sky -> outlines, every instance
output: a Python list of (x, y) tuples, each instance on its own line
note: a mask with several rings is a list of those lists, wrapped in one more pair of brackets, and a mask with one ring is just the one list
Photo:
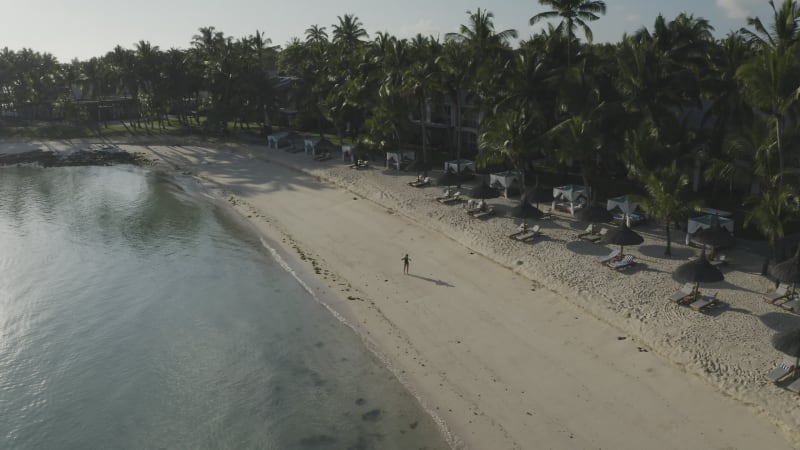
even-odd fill
[[(165, 50), (171, 48), (187, 48), (200, 27), (211, 26), (237, 39), (261, 31), (276, 45), (284, 46), (292, 37), (304, 37), (305, 30), (311, 25), (326, 26), (329, 33), (338, 16), (355, 13), (372, 38), (377, 31), (386, 31), (399, 37), (412, 37), (418, 33), (442, 37), (449, 32), (457, 32), (460, 24), (467, 23), (467, 12), (481, 8), (493, 12), (496, 30), (517, 29), (520, 39), (526, 39), (546, 25), (529, 26), (528, 18), (547, 9), (536, 0), (337, 0), (227, 0), (223, 1), (193, 0), (6, 0), (0, 16), (0, 46), (15, 50), (26, 48), (53, 54), (62, 62), (103, 55), (118, 45), (131, 49), (136, 41), (144, 40)], [(746, 25), (746, 17), (759, 16), (766, 23), (770, 22), (771, 10), (766, 0), (606, 0), (607, 14), (591, 24), (595, 42), (618, 42), (624, 33), (631, 33), (643, 27), (650, 28), (659, 13), (669, 20), (682, 12), (707, 19), (716, 30), (716, 36), (721, 37)]]

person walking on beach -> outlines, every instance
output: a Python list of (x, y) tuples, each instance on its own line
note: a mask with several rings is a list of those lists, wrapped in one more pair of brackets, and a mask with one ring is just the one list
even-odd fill
[(403, 258), (400, 259), (403, 261), (403, 270), (404, 274), (408, 274), (409, 270), (409, 265), (410, 259), (407, 253)]

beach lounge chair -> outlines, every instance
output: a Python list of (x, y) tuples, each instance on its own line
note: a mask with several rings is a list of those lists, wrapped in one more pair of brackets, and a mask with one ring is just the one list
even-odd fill
[(472, 214), (472, 217), (479, 219), (485, 218), (488, 217), (495, 215), (495, 210), (493, 207), (489, 207), (487, 210)]
[(787, 297), (789, 293), (788, 292), (789, 288), (788, 284), (781, 283), (778, 287), (775, 292), (772, 292), (764, 294), (764, 300), (769, 303), (774, 303), (779, 300), (783, 299)]
[(607, 266), (615, 270), (621, 270), (629, 267), (635, 264), (634, 256), (629, 254), (624, 256), (621, 260), (616, 261), (612, 260), (606, 263)]
[(685, 283), (676, 293), (669, 297), (670, 301), (677, 303), (682, 303), (693, 297), (694, 291), (694, 283)]
[(351, 165), (350, 168), (358, 170), (365, 169), (369, 167), (369, 164), (367, 160), (359, 160), (361, 159), (357, 160), (355, 164)]
[(719, 256), (713, 260), (709, 261), (712, 266), (719, 266), (727, 264), (729, 262), (725, 254)]
[(437, 200), (438, 201), (443, 204), (451, 204), (460, 201), (460, 192), (455, 192), (452, 196), (446, 197), (438, 197)]
[(581, 239), (596, 243), (603, 239), (608, 232), (608, 228), (602, 227), (599, 232), (595, 234), (591, 234), (581, 237)]
[(783, 361), (777, 366), (769, 372), (767, 373), (766, 377), (770, 382), (776, 383), (783, 379), (795, 370), (796, 358), (785, 354)]
[(532, 229), (522, 234), (515, 236), (514, 239), (524, 242), (535, 238), (541, 234), (541, 229), (539, 225), (535, 225)]
[(590, 224), (586, 229), (585, 231), (578, 234), (577, 237), (578, 239), (582, 239), (587, 236), (593, 235), (594, 233), (594, 225)]
[(788, 295), (784, 298), (789, 300), (779, 305), (782, 308), (788, 311), (791, 311), (796, 313), (800, 313), (800, 299), (795, 295)]
[(415, 180), (417, 181), (409, 182), (408, 185), (414, 187), (424, 187), (430, 185), (431, 181), (430, 177), (424, 177), (426, 178)]
[(794, 381), (786, 387), (786, 389), (792, 392), (796, 393), (800, 393), (800, 378), (798, 378), (798, 379)]
[(719, 300), (716, 299), (717, 294), (716, 292), (712, 294), (707, 296), (702, 296), (698, 299), (693, 302), (689, 305), (693, 310), (698, 311), (702, 311), (708, 308), (713, 307), (719, 304)]
[(611, 251), (608, 255), (599, 257), (597, 261), (604, 264), (613, 260), (619, 257), (620, 251), (615, 249), (615, 250)]

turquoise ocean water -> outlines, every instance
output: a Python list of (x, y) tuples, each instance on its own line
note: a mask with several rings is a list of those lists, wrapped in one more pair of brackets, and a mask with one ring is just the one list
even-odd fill
[(435, 449), (447, 447), (432, 419), (363, 345), (355, 333), (337, 320), (274, 259), (255, 233), (189, 185), (157, 173), (133, 167), (20, 168), (0, 168), (0, 449)]

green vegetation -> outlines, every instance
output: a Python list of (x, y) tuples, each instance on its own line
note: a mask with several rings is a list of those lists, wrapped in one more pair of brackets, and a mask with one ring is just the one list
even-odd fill
[(403, 40), (383, 32), (370, 37), (357, 15), (343, 14), (329, 27), (312, 25), (285, 46), (273, 46), (263, 31), (237, 39), (211, 27), (201, 27), (185, 49), (161, 49), (145, 40), (85, 61), (58, 62), (52, 55), (28, 49), (0, 51), (0, 135), (59, 138), (100, 135), (201, 133), (210, 136), (231, 136), (237, 129), (262, 136), (276, 129), (293, 130), (376, 151), (402, 147), (418, 150), (423, 169), (446, 159), (477, 158), (479, 171), (515, 167), (528, 184), (552, 185), (579, 182), (593, 186), (595, 199), (626, 193), (645, 194), (649, 211), (667, 224), (683, 215), (688, 198), (703, 200), (710, 206), (734, 210), (736, 219), (774, 244), (793, 229), (798, 213), (797, 173), (800, 166), (800, 101), (800, 8), (795, 0), (771, 4), (773, 17), (748, 19), (740, 31), (715, 40), (709, 21), (683, 12), (674, 18), (656, 17), (651, 28), (644, 28), (614, 44), (592, 44), (591, 24), (606, 13), (606, 2), (594, 0), (539, 0), (548, 10), (530, 18), (530, 24), (552, 22), (543, 30), (511, 47), (518, 30), (495, 30), (493, 13), (481, 8), (468, 12), (463, 25), (440, 40), (425, 35)]

